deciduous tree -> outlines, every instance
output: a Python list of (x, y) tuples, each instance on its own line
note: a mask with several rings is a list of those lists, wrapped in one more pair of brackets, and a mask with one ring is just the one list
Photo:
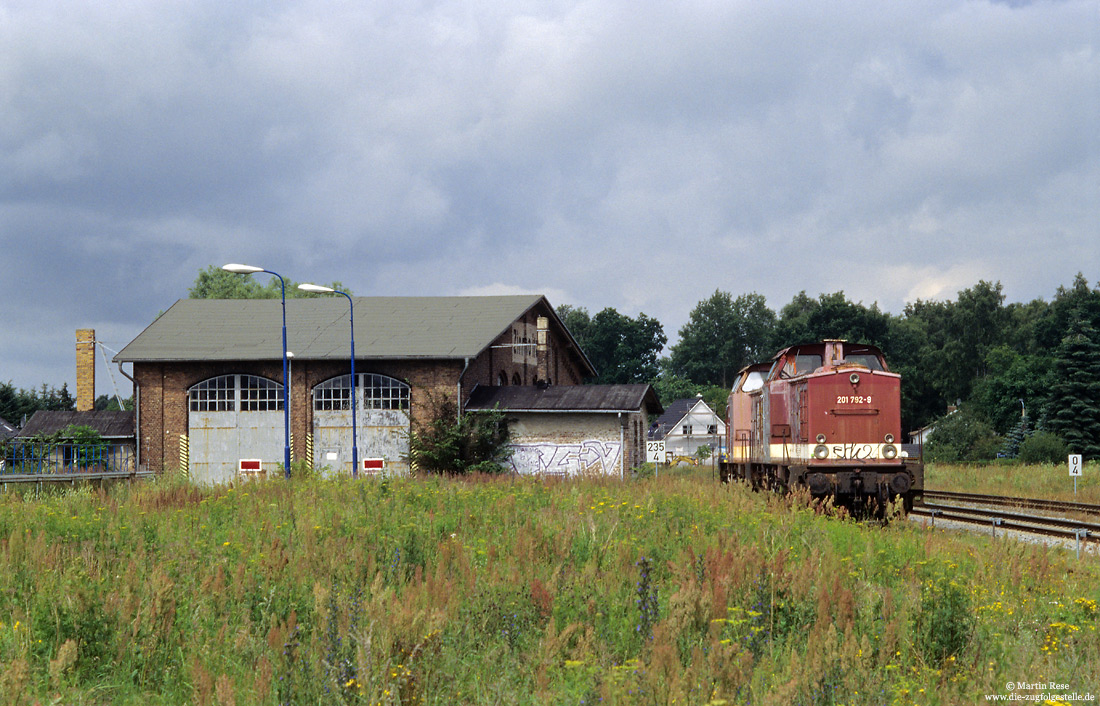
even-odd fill
[(778, 349), (794, 344), (820, 341), (826, 339), (839, 339), (881, 346), (885, 344), (889, 331), (889, 316), (879, 310), (877, 304), (868, 307), (849, 301), (842, 291), (830, 294), (823, 294), (816, 300), (809, 298), (803, 290), (782, 310), (775, 328), (774, 347)]
[(697, 384), (718, 386), (728, 389), (737, 373), (742, 367), (765, 358), (774, 352), (771, 348), (772, 333), (776, 320), (775, 313), (767, 306), (764, 296), (754, 293), (741, 295), (735, 298), (730, 293), (717, 290), (711, 297), (698, 303), (689, 315), (689, 320), (679, 331), (680, 341), (671, 348), (670, 366), (672, 372)]
[(590, 318), (585, 308), (562, 305), (556, 311), (596, 369), (598, 375), (591, 382), (602, 384), (623, 384), (648, 383), (659, 376), (659, 354), (668, 340), (660, 322), (642, 313), (636, 318), (627, 317), (613, 308), (606, 308)]
[[(227, 271), (211, 264), (199, 273), (189, 291), (189, 298), (198, 299), (280, 299), (282, 295), (282, 287), (278, 278), (273, 276), (266, 276), (267, 281), (263, 282), (255, 275), (238, 274)], [(285, 278), (286, 298), (314, 298), (330, 295), (303, 291), (297, 288), (297, 282)], [(348, 291), (339, 281), (324, 286), (343, 291)]]

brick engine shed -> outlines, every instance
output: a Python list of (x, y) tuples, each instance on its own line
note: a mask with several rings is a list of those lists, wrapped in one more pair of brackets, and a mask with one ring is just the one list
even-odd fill
[[(462, 410), (475, 386), (578, 385), (595, 370), (545, 298), (539, 295), (472, 297), (354, 297), (358, 456), (398, 472), (407, 469), (407, 435), (412, 422), (433, 419), (438, 403), (447, 398)], [(261, 460), (263, 470), (271, 474), (283, 461), (284, 442), (281, 301), (185, 299), (178, 301), (115, 356), (116, 363), (132, 362), (137, 410), (136, 428), (139, 466), (157, 472), (184, 468), (196, 482), (219, 483), (236, 479), (242, 460)], [(351, 469), (351, 398), (349, 305), (345, 298), (287, 299), (286, 312), (292, 459), (311, 461), (314, 467), (339, 474)]]

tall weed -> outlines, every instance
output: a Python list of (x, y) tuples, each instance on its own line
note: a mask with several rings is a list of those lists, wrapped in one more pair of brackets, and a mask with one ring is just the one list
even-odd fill
[(1100, 642), (1096, 636), (1100, 573), (1094, 563), (1057, 550), (927, 530), (902, 522), (865, 524), (830, 514), (797, 497), (787, 498), (665, 472), (651, 479), (563, 481), (491, 477), (367, 480), (299, 478), (202, 489), (172, 481), (45, 497), (0, 496), (0, 703), (280, 704), (607, 703), (969, 703), (1021, 674), (1063, 675), (1077, 689), (1089, 688), (1078, 675), (1100, 673)]

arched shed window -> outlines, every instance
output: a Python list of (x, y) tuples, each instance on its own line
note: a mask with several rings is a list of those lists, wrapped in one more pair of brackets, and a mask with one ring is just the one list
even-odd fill
[(191, 387), (188, 393), (190, 411), (199, 412), (238, 411), (283, 411), (283, 387), (280, 383), (253, 375), (243, 374), (230, 374), (207, 379)]
[[(409, 410), (410, 386), (401, 381), (384, 375), (367, 373), (358, 375), (359, 399), (363, 409)], [(326, 410), (351, 410), (352, 383), (350, 374), (336, 377), (319, 384), (313, 390), (314, 409), (319, 411)]]

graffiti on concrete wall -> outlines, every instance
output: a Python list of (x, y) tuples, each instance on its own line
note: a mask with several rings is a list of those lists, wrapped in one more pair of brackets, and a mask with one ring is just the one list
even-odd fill
[(512, 470), (520, 474), (531, 475), (539, 474), (571, 476), (593, 474), (618, 474), (621, 451), (621, 443), (595, 440), (586, 440), (575, 444), (541, 443), (512, 445), (512, 455), (510, 459)]

